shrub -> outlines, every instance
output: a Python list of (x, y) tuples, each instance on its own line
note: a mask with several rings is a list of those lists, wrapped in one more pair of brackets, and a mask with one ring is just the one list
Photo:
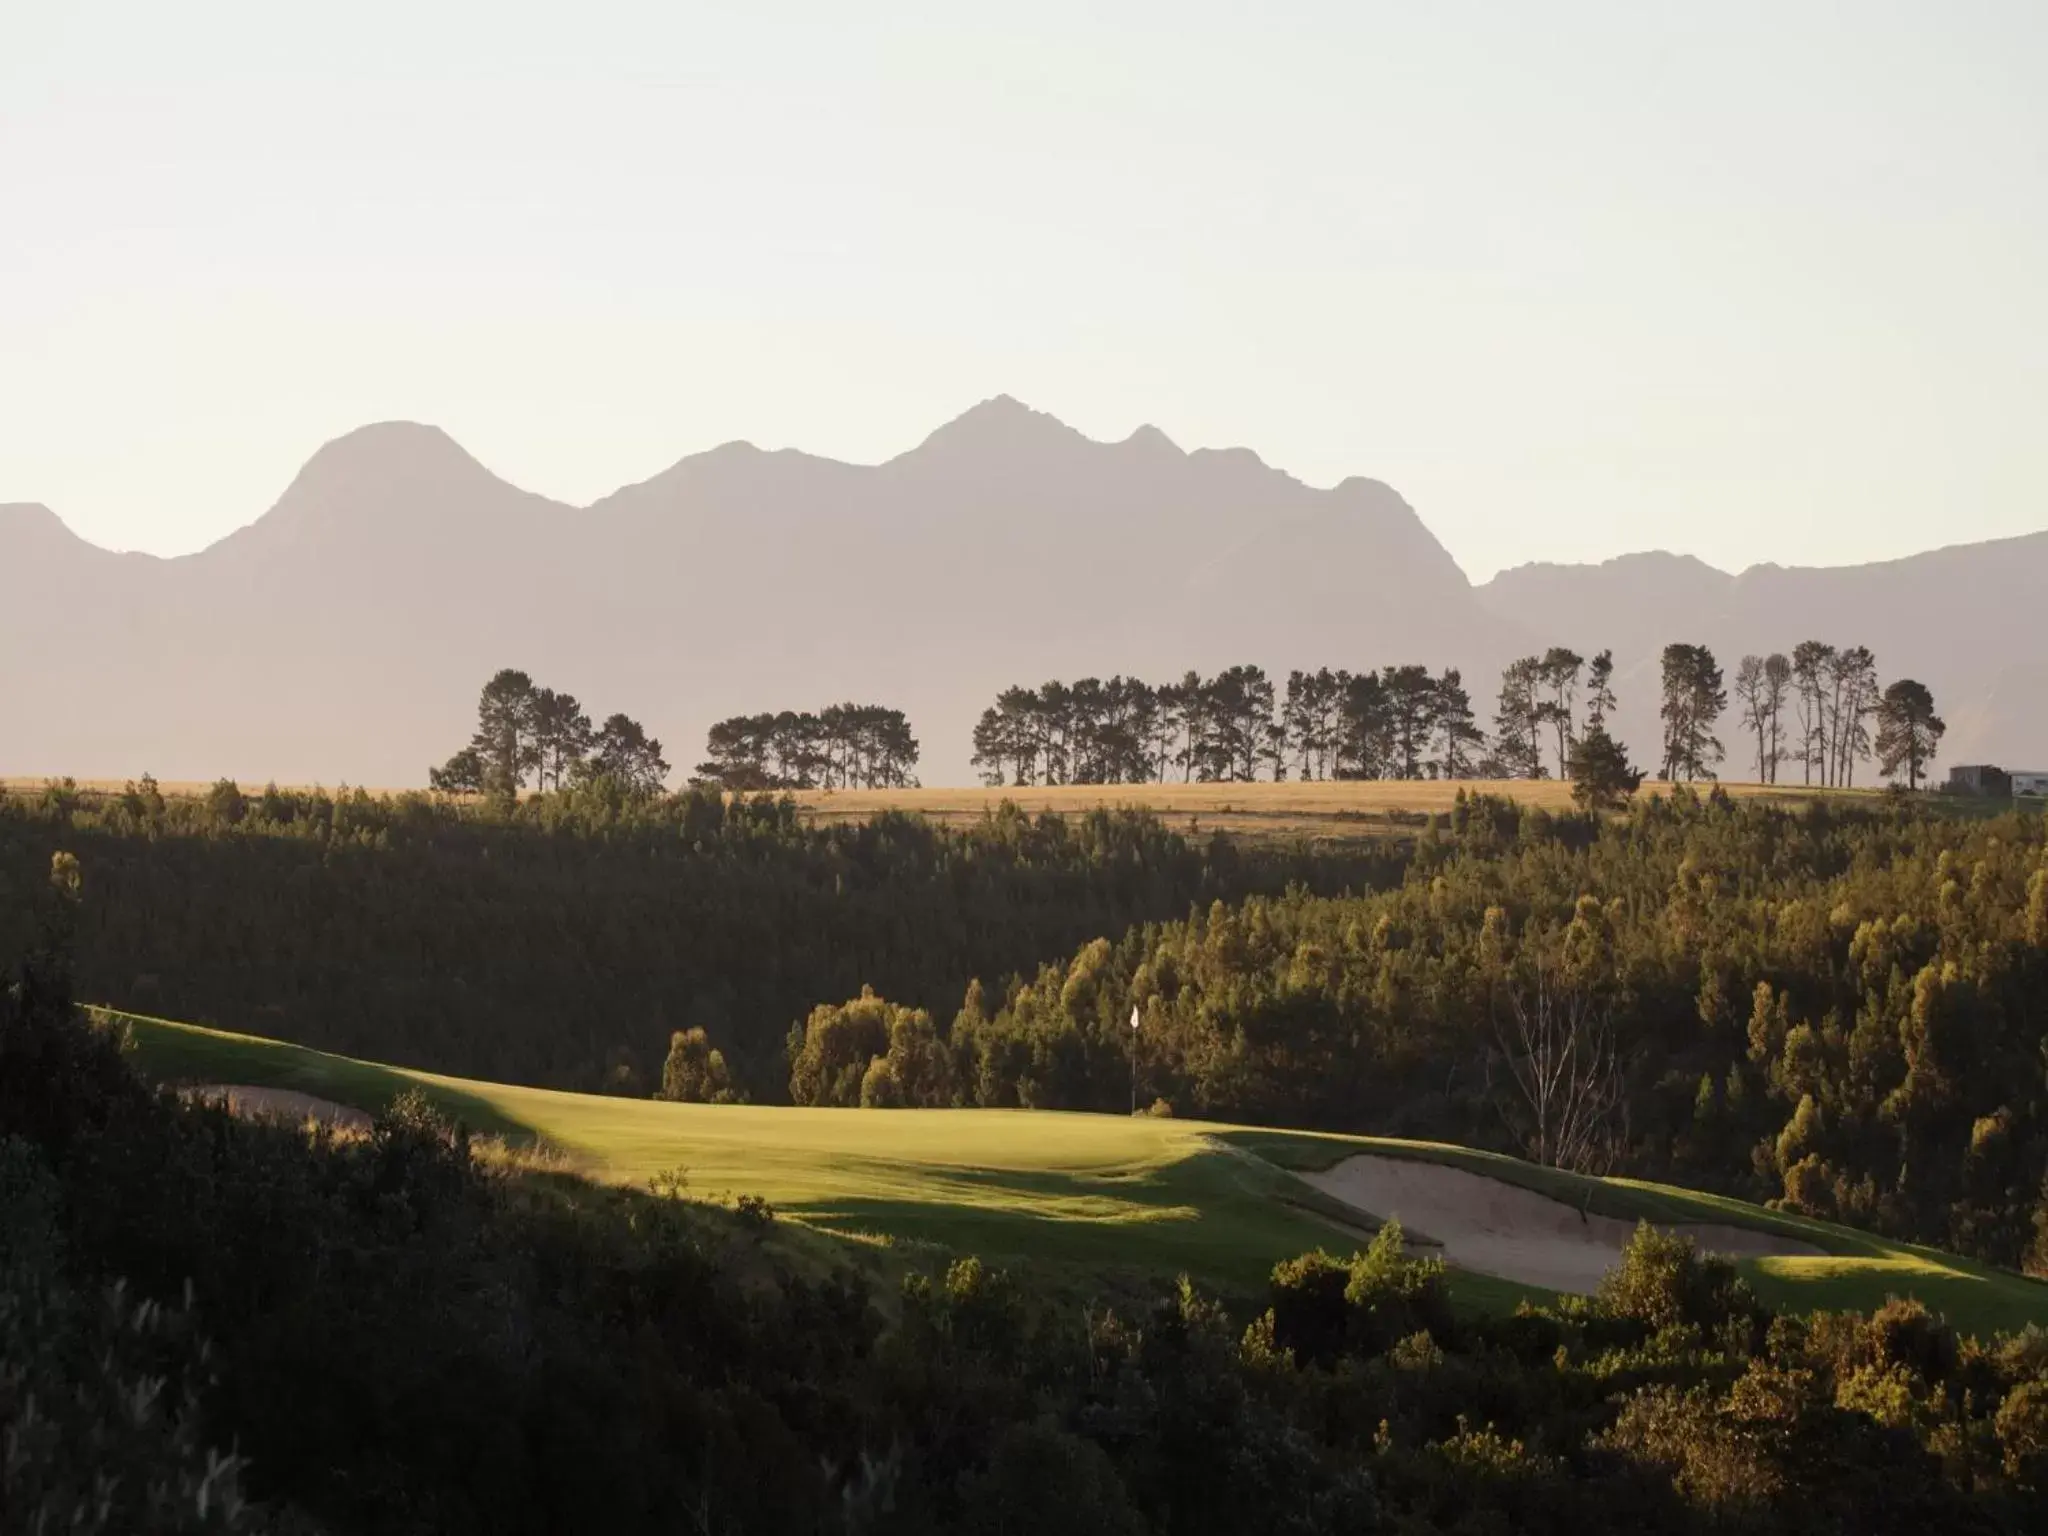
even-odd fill
[(1270, 1309), (1259, 1337), (1265, 1347), (1287, 1352), (1300, 1364), (1330, 1364), (1343, 1355), (1377, 1355), (1417, 1335), (1449, 1336), (1453, 1325), (1442, 1260), (1408, 1258), (1401, 1223), (1391, 1220), (1383, 1224), (1368, 1248), (1343, 1262), (1320, 1250), (1275, 1266), (1270, 1283)]
[(673, 1032), (663, 1070), (662, 1086), (656, 1097), (675, 1102), (706, 1103), (732, 1103), (744, 1101), (744, 1095), (735, 1088), (724, 1053), (711, 1045), (704, 1029), (697, 1028)]
[(1596, 1297), (1596, 1308), (1604, 1315), (1638, 1322), (1651, 1332), (1687, 1325), (1710, 1331), (1735, 1318), (1757, 1318), (1763, 1314), (1747, 1284), (1739, 1278), (1732, 1263), (1716, 1255), (1699, 1255), (1691, 1238), (1660, 1232), (1643, 1221), (1624, 1251), (1621, 1263), (1604, 1278)]
[(222, 778), (209, 788), (205, 801), (207, 812), (216, 825), (231, 827), (239, 825), (247, 815), (247, 802), (237, 783), (230, 779)]

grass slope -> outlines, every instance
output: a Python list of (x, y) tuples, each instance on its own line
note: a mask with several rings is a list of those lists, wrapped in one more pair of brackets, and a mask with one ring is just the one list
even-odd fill
[[(826, 1232), (929, 1244), (1085, 1275), (1191, 1275), (1230, 1292), (1252, 1292), (1276, 1260), (1316, 1247), (1348, 1248), (1363, 1235), (1355, 1219), (1286, 1171), (1325, 1168), (1356, 1152), (1428, 1159), (1530, 1188), (1602, 1215), (1668, 1222), (1714, 1222), (1790, 1233), (1823, 1250), (1821, 1256), (1756, 1259), (1741, 1266), (1766, 1300), (1785, 1311), (1876, 1307), (1890, 1294), (1917, 1296), (1966, 1331), (1985, 1333), (2048, 1322), (2048, 1286), (1938, 1252), (1716, 1196), (1629, 1180), (1589, 1178), (1541, 1168), (1505, 1156), (1438, 1144), (1099, 1115), (1022, 1111), (882, 1111), (683, 1105), (467, 1081), (360, 1062), (276, 1041), (120, 1014), (139, 1069), (160, 1081), (230, 1083), (291, 1089), (374, 1111), (415, 1085), (477, 1130), (544, 1140), (590, 1177), (632, 1184), (681, 1168), (696, 1195), (761, 1194), (785, 1215)], [(1453, 1293), (1465, 1306), (1501, 1310), (1543, 1294), (1493, 1277), (1453, 1272)]]

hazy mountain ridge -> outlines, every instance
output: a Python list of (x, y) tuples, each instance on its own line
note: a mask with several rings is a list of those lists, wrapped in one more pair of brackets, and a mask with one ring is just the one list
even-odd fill
[[(1251, 660), (1271, 671), (1412, 661), (1461, 666), (1483, 717), (1506, 659), (1554, 643), (1617, 651), (1623, 729), (1639, 760), (1655, 758), (1655, 654), (1668, 639), (1705, 640), (1732, 666), (1743, 650), (1786, 649), (1807, 635), (1872, 645), (1887, 678), (1907, 671), (1930, 682), (1954, 725), (1944, 758), (2048, 759), (2048, 724), (2024, 703), (2048, 659), (2023, 610), (2048, 588), (2048, 534), (1833, 571), (1756, 567), (1733, 577), (1688, 557), (1641, 554), (1595, 566), (1523, 566), (1477, 588), (1392, 487), (1361, 477), (1314, 489), (1241, 448), (1183, 450), (1152, 426), (1104, 443), (1007, 397), (995, 397), (872, 467), (728, 442), (578, 509), (513, 487), (431, 425), (375, 423), (324, 444), (265, 515), (196, 554), (168, 559), (98, 550), (38, 504), (1, 505), (0, 772), (413, 783), (468, 734), (477, 686), (497, 666), (521, 666), (600, 713), (625, 708), (663, 739), (678, 770), (696, 762), (708, 724), (725, 714), (860, 698), (905, 708), (923, 742), (926, 783), (966, 782), (972, 721), (1003, 685), (1125, 670), (1159, 680)], [(1742, 761), (1732, 722), (1723, 722), (1733, 773)]]

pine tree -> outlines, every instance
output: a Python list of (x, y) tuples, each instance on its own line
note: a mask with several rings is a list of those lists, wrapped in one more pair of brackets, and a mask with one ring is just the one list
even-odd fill
[(551, 781), (557, 789), (588, 754), (595, 736), (591, 721), (574, 696), (540, 688), (532, 697), (532, 724), (537, 787), (545, 790)]
[(1856, 761), (1869, 757), (1871, 749), (1869, 722), (1880, 701), (1874, 654), (1865, 646), (1854, 646), (1835, 651), (1829, 677), (1832, 685), (1833, 783), (1842, 786), (1853, 786)]
[(611, 781), (635, 794), (659, 793), (671, 766), (661, 756), (661, 742), (648, 736), (640, 725), (621, 712), (609, 716), (595, 738), (594, 749), (582, 766), (578, 777)]
[(1375, 779), (1385, 776), (1389, 753), (1390, 729), (1388, 705), (1380, 673), (1366, 671), (1345, 680), (1339, 707), (1334, 777), (1352, 779)]
[(528, 773), (539, 766), (539, 751), (535, 733), (536, 692), (529, 674), (513, 669), (502, 669), (484, 685), (479, 700), (477, 729), (471, 744), (482, 766), (482, 788), (487, 792), (508, 796), (516, 794)]
[(1437, 743), (1436, 765), (1440, 778), (1463, 779), (1472, 775), (1474, 753), (1484, 744), (1484, 735), (1475, 722), (1469, 694), (1463, 686), (1460, 670), (1453, 668), (1445, 671), (1436, 683), (1432, 714)]
[(1587, 677), (1586, 722), (1588, 729), (1604, 728), (1608, 718), (1618, 705), (1612, 685), (1614, 665), (1611, 649), (1604, 649), (1596, 654), (1589, 665)]
[(1568, 762), (1575, 726), (1574, 701), (1584, 660), (1576, 652), (1564, 647), (1551, 647), (1540, 661), (1540, 676), (1550, 696), (1544, 701), (1543, 712), (1555, 731), (1558, 771), (1561, 776), (1568, 772)]
[(1603, 725), (1591, 725), (1575, 743), (1569, 767), (1574, 801), (1583, 808), (1595, 809), (1624, 805), (1640, 787), (1643, 773), (1629, 762), (1625, 748), (1608, 735)]
[(1902, 679), (1887, 687), (1877, 708), (1878, 729), (1875, 744), (1881, 771), (1889, 778), (1896, 778), (1903, 767), (1910, 789), (1917, 789), (1945, 731), (1945, 723), (1937, 716), (1930, 690), (1916, 680)]
[(1781, 653), (1772, 653), (1764, 662), (1765, 695), (1768, 701), (1768, 749), (1765, 756), (1769, 782), (1776, 784), (1779, 767), (1784, 758), (1781, 729), (1781, 715), (1793, 674), (1790, 661)]
[(1662, 654), (1663, 702), (1660, 712), (1665, 724), (1664, 777), (1671, 780), (1711, 777), (1711, 766), (1721, 760), (1724, 748), (1712, 731), (1727, 702), (1721, 669), (1706, 646), (1676, 643), (1666, 646)]
[(1513, 661), (1503, 672), (1495, 719), (1496, 754), (1511, 777), (1538, 779), (1546, 776), (1538, 733), (1544, 717), (1542, 660), (1532, 656)]
[(1392, 745), (1392, 765), (1396, 778), (1411, 779), (1421, 778), (1424, 755), (1435, 724), (1434, 713), (1438, 698), (1437, 684), (1424, 666), (1410, 664), (1383, 668), (1381, 675), (1382, 692), (1385, 698)]
[(1747, 654), (1740, 659), (1734, 681), (1734, 693), (1744, 726), (1755, 738), (1756, 782), (1767, 782), (1770, 776), (1768, 759), (1771, 709), (1765, 660), (1756, 654)]
[(486, 770), (481, 756), (474, 747), (465, 747), (453, 755), (444, 765), (429, 770), (429, 787), (436, 792), (456, 794), (482, 794), (486, 785)]
[(1810, 639), (1796, 645), (1790, 663), (1801, 729), (1801, 752), (1805, 771), (1804, 782), (1812, 785), (1816, 770), (1820, 771), (1822, 784), (1828, 782), (1830, 732), (1827, 681), (1835, 653), (1834, 647)]

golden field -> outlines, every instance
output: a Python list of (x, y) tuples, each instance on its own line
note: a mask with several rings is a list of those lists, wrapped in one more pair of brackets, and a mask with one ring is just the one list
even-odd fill
[[(1143, 807), (1177, 830), (1204, 835), (1216, 831), (1257, 840), (1336, 839), (1402, 835), (1428, 814), (1449, 812), (1459, 792), (1496, 795), (1555, 811), (1571, 808), (1570, 783), (1556, 780), (1347, 781), (1259, 782), (921, 788), (902, 790), (805, 790), (790, 792), (808, 818), (823, 823), (861, 821), (886, 810), (916, 815), (947, 825), (971, 824), (1009, 800), (1026, 812), (1069, 815), (1101, 807)], [(1874, 789), (1821, 791), (1798, 784), (1722, 783), (1730, 795), (1799, 804), (1820, 796), (1865, 797), (1882, 793)], [(0, 777), (0, 791), (39, 794), (46, 779)], [(160, 791), (169, 797), (205, 794), (208, 783), (160, 782)], [(76, 789), (87, 794), (120, 793), (124, 781), (80, 780)], [(1640, 794), (1670, 794), (1672, 784), (1647, 780)], [(244, 793), (260, 793), (260, 784), (244, 783)], [(373, 796), (401, 793), (392, 789), (371, 789)]]
[[(955, 824), (977, 820), (1008, 799), (1028, 813), (1074, 814), (1101, 806), (1146, 808), (1180, 831), (1222, 831), (1238, 836), (1264, 839), (1345, 838), (1394, 834), (1413, 827), (1422, 816), (1450, 812), (1459, 793), (1496, 795), (1553, 811), (1571, 808), (1570, 782), (1551, 780), (1349, 780), (1281, 783), (1198, 783), (797, 791), (794, 796), (807, 815), (818, 821), (860, 820), (890, 809)], [(1795, 785), (1723, 784), (1730, 795), (1802, 803), (1822, 792)], [(1669, 782), (1645, 782), (1641, 795), (1672, 793)], [(1878, 791), (1828, 791), (1832, 794), (1874, 794)]]

